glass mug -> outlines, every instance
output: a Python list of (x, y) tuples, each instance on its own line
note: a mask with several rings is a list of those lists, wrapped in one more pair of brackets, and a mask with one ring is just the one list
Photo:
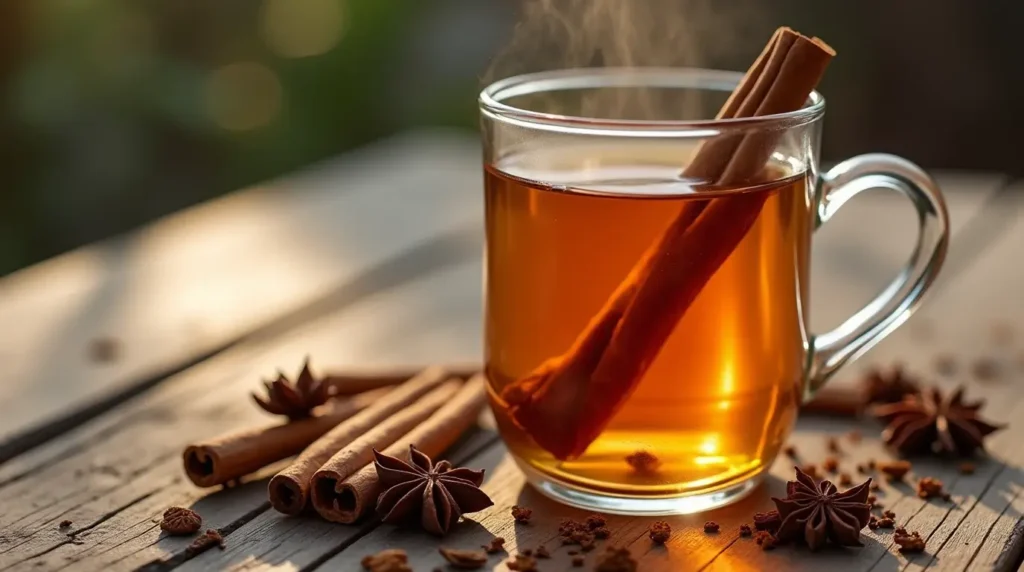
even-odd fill
[[(793, 427), (799, 408), (837, 369), (860, 355), (908, 318), (939, 271), (948, 243), (948, 216), (938, 187), (920, 168), (900, 158), (880, 153), (855, 157), (822, 174), (817, 168), (824, 99), (814, 92), (801, 110), (766, 117), (711, 120), (743, 74), (693, 69), (607, 68), (554, 71), (507, 78), (486, 88), (480, 96), (485, 169), (485, 364), (492, 410), (510, 452), (533, 486), (564, 503), (595, 510), (632, 514), (663, 514), (701, 511), (733, 501), (753, 489), (780, 450)], [(832, 332), (813, 336), (808, 330), (810, 236), (851, 197), (876, 187), (896, 191), (913, 201), (920, 224), (917, 246), (903, 270), (875, 300)], [(681, 173), (699, 145), (712, 137), (759, 137), (773, 146), (761, 175), (742, 186), (713, 186)]]

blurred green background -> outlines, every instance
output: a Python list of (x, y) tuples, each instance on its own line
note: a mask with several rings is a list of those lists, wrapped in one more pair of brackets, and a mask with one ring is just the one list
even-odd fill
[[(495, 58), (513, 37), (524, 40), (517, 24), (530, 7), (561, 7), (569, 11), (595, 6), (591, 0), (1, 0), (0, 17), (0, 275), (86, 243), (114, 235), (203, 200), (289, 172), (392, 133), (428, 124), (476, 130), (476, 95), (486, 77), (568, 65), (567, 51), (586, 19), (549, 18), (513, 50)], [(786, 24), (829, 41), (840, 53), (821, 88), (829, 100), (823, 155), (827, 161), (866, 151), (898, 152), (928, 167), (1021, 172), (1017, 129), (1024, 126), (1024, 75), (1020, 71), (1017, 22), (1024, 20), (1024, 3), (915, 0), (601, 0), (605, 6), (643, 8), (635, 35), (619, 37), (613, 31), (621, 15), (614, 9), (601, 14), (609, 43), (645, 42), (659, 48), (633, 62), (639, 65), (695, 65), (744, 70), (776, 26)], [(593, 54), (574, 54), (587, 62)]]

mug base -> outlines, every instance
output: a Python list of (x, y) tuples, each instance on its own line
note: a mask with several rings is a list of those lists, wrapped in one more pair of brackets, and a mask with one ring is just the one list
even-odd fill
[(517, 464), (524, 473), (528, 483), (542, 494), (558, 502), (578, 508), (601, 513), (640, 516), (663, 516), (699, 513), (730, 504), (743, 498), (752, 492), (762, 481), (764, 473), (759, 473), (742, 481), (709, 493), (683, 495), (671, 497), (647, 498), (622, 496), (585, 490), (566, 484), (541, 473), (517, 460)]

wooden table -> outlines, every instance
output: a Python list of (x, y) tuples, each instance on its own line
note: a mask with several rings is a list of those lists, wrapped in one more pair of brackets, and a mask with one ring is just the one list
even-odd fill
[[(180, 456), (184, 443), (265, 419), (246, 396), (262, 376), (299, 365), (308, 353), (319, 368), (479, 359), (481, 200), (478, 146), (473, 138), (445, 132), (423, 132), (389, 140), (286, 178), (168, 217), (126, 236), (77, 250), (0, 280), (0, 569), (165, 570), (253, 569), (356, 570), (361, 557), (386, 547), (404, 547), (419, 571), (442, 565), (434, 538), (372, 522), (350, 527), (281, 516), (268, 508), (265, 472), (230, 490), (199, 490), (183, 477)], [(792, 547), (765, 553), (735, 531), (754, 511), (767, 509), (791, 472), (789, 459), (777, 462), (766, 485), (736, 505), (706, 514), (669, 519), (675, 532), (666, 548), (653, 548), (645, 533), (651, 519), (611, 517), (612, 544), (628, 546), (646, 570), (786, 570), (1016, 570), (1024, 548), (1024, 445), (1024, 294), (1024, 190), (997, 174), (938, 173), (949, 202), (955, 236), (945, 272), (918, 315), (835, 381), (848, 384), (866, 364), (901, 361), (917, 372), (930, 373), (940, 351), (956, 356), (961, 370), (943, 383), (967, 382), (971, 395), (989, 398), (988, 417), (1012, 424), (990, 440), (991, 457), (972, 476), (960, 475), (952, 464), (916, 462), (914, 473), (942, 478), (956, 502), (921, 501), (905, 486), (884, 486), (878, 498), (899, 515), (897, 521), (927, 537), (928, 552), (907, 558), (896, 551), (889, 531), (865, 531), (863, 549), (812, 553)], [(853, 202), (819, 234), (815, 243), (812, 321), (818, 330), (835, 324), (873, 296), (910, 252), (914, 215), (899, 198), (880, 193)], [(493, 535), (504, 536), (510, 551), (547, 544), (556, 557), (541, 561), (540, 570), (569, 570), (569, 556), (553, 541), (559, 518), (586, 516), (547, 500), (526, 486), (486, 421), (449, 453), (456, 462), (489, 470), (485, 487), (495, 500), (494, 508), (474, 515), (441, 543), (451, 547), (478, 547)], [(868, 457), (886, 458), (872, 421), (803, 417), (792, 440), (809, 462), (824, 459), (826, 438), (859, 427), (867, 436), (860, 445), (844, 445), (843, 470)], [(227, 548), (188, 559), (183, 551), (190, 540), (161, 536), (155, 519), (171, 505), (192, 506), (227, 537)], [(513, 527), (508, 508), (517, 503), (535, 508), (533, 525)], [(999, 374), (984, 381), (972, 376), (970, 364), (983, 357), (999, 364)], [(1016, 338), (995, 343), (991, 334), (996, 323), (1018, 327)], [(706, 536), (699, 525), (710, 518), (722, 524), (722, 533)], [(491, 565), (505, 570), (504, 559), (494, 556)]]

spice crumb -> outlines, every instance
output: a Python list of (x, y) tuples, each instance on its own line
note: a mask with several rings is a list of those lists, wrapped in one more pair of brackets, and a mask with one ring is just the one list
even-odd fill
[(783, 453), (789, 458), (792, 459), (797, 459), (798, 455), (796, 447), (792, 445), (788, 445), (783, 449)]
[(753, 516), (754, 525), (756, 530), (774, 532), (781, 526), (781, 517), (777, 509), (762, 513), (755, 513)]
[(611, 533), (609, 529), (605, 527), (600, 527), (592, 531), (595, 538), (600, 539), (606, 539), (610, 537)]
[(708, 521), (703, 524), (703, 529), (705, 533), (718, 533), (720, 529), (720, 525), (714, 521)]
[(511, 513), (516, 523), (524, 524), (529, 523), (532, 516), (532, 509), (522, 506), (515, 505), (511, 507)]
[(739, 535), (742, 537), (748, 537), (752, 536), (753, 532), (750, 526), (745, 524), (739, 526)]
[(502, 537), (495, 537), (490, 540), (488, 544), (482, 546), (486, 553), (491, 554), (497, 553), (503, 551), (504, 547), (505, 539)]
[(506, 562), (507, 567), (511, 570), (517, 572), (537, 572), (537, 562), (532, 556), (522, 553), (518, 554), (512, 559)]
[(487, 556), (483, 551), (475, 550), (449, 549), (451, 548), (440, 547), (439, 552), (446, 561), (454, 568), (470, 570), (479, 569), (483, 567), (487, 562)]
[(533, 556), (533, 550), (528, 548), (526, 549), (520, 550), (519, 553), (526, 556)]
[(222, 551), (226, 546), (223, 536), (216, 530), (208, 529), (205, 533), (194, 540), (186, 549), (186, 554), (193, 556), (197, 555), (208, 550), (214, 546), (218, 546)]
[(921, 537), (919, 533), (915, 531), (916, 532), (901, 534), (895, 534), (893, 540), (899, 547), (899, 551), (902, 553), (919, 553), (924, 551), (925, 547), (925, 540)]
[(927, 500), (934, 498), (945, 498), (947, 494), (944, 490), (944, 486), (941, 480), (931, 477), (924, 477), (917, 482), (917, 496), (922, 499)]
[(770, 533), (766, 531), (760, 531), (755, 534), (754, 539), (756, 543), (766, 552), (775, 548), (777, 544), (777, 539)]
[(608, 547), (605, 552), (598, 557), (594, 570), (597, 572), (636, 572), (638, 564), (633, 558), (628, 549)]
[(571, 561), (572, 565), (575, 567), (581, 567), (583, 566), (585, 561), (584, 557), (580, 556), (574, 556)]
[(362, 568), (371, 572), (411, 572), (412, 569), (408, 566), (408, 559), (407, 554), (404, 550), (396, 549), (387, 549), (372, 555), (365, 556), (361, 561)]
[[(671, 535), (671, 527), (666, 521), (656, 521), (650, 525), (648, 532), (650, 539), (657, 544), (663, 544), (667, 542)], [(705, 531), (707, 531), (707, 522), (705, 525)]]
[(535, 550), (534, 555), (536, 558), (545, 559), (550, 559), (551, 555), (549, 551), (545, 545), (541, 545)]
[(852, 477), (848, 473), (842, 472), (839, 476), (838, 482), (840, 486), (848, 486), (852, 485)]
[(815, 480), (819, 480), (819, 476), (818, 474), (816, 465), (812, 464), (807, 464), (799, 469), (813, 479)]
[(880, 490), (881, 486), (878, 482), (872, 481), (872, 482), (869, 486), (869, 490), (874, 491), (876, 492)]
[(894, 519), (896, 518), (896, 514), (894, 511), (890, 510), (886, 510), (883, 512), (883, 516), (887, 518)]
[(861, 474), (866, 474), (869, 472), (865, 464), (857, 464), (856, 467), (857, 472)]
[(62, 520), (59, 524), (59, 528), (61, 528), (61, 529), (70, 527), (73, 523), (71, 520)]
[(966, 475), (970, 475), (974, 473), (976, 469), (975, 463), (969, 462), (963, 462), (958, 465), (958, 470), (960, 474)]
[(835, 437), (831, 436), (827, 438), (826, 445), (829, 452), (836, 453), (840, 452), (839, 440)]
[(649, 452), (644, 450), (639, 450), (625, 458), (626, 461), (633, 470), (639, 473), (654, 473), (660, 465), (660, 461), (656, 456)]
[(606, 519), (602, 515), (596, 514), (590, 514), (586, 519), (585, 523), (588, 528), (593, 530), (594, 529), (604, 527), (606, 524)]
[(839, 467), (839, 461), (834, 457), (827, 457), (822, 466), (824, 470), (828, 472), (833, 474), (837, 472)]
[(873, 459), (868, 459), (867, 464), (867, 466), (868, 470), (872, 471), (876, 469), (876, 461), (872, 458)]
[(573, 556), (578, 555), (579, 553), (579, 551), (575, 550), (569, 550), (567, 553), (568, 555)]
[(901, 481), (912, 468), (911, 462), (899, 460), (900, 461), (895, 461), (878, 463), (878, 469), (887, 476), (890, 481)]
[(951, 376), (955, 374), (957, 369), (956, 359), (951, 354), (940, 354), (935, 359), (934, 365), (936, 370), (940, 375), (947, 376)]
[(975, 377), (983, 381), (989, 381), (999, 376), (999, 365), (995, 360), (989, 357), (984, 357), (975, 361), (972, 365), (972, 372)]

